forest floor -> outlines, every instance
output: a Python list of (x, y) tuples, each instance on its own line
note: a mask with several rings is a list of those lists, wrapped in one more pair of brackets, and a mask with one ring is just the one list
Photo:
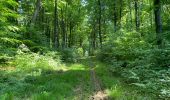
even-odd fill
[(40, 72), (40, 71), (35, 70), (20, 72), (14, 67), (10, 67), (6, 66), (6, 68), (0, 67), (0, 77), (1, 75), (0, 84), (0, 100), (55, 100), (153, 100), (147, 97), (147, 95), (143, 94), (142, 95), (138, 93), (138, 90), (136, 90), (132, 87), (126, 84), (122, 83), (121, 78), (110, 71), (110, 67), (107, 65), (90, 58), (91, 59), (83, 59), (79, 62), (70, 64), (66, 64), (54, 70), (44, 70)]

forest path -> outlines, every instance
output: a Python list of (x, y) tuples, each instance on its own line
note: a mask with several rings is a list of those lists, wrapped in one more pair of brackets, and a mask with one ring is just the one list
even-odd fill
[(92, 60), (94, 59), (89, 59), (90, 74), (90, 78), (92, 85), (92, 89), (93, 87), (94, 92), (93, 96), (90, 97), (90, 100), (108, 100), (108, 97), (106, 93), (105, 94), (105, 90), (104, 92), (101, 86), (101, 82), (102, 83), (99, 78), (99, 76), (98, 78), (95, 72), (95, 68), (96, 66), (95, 61)]

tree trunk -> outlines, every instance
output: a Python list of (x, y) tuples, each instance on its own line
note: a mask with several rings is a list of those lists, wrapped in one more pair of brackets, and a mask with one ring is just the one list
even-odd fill
[(63, 21), (61, 21), (62, 35), (62, 39), (63, 37), (62, 42), (62, 47), (65, 48), (66, 46), (66, 34), (65, 27), (64, 14), (63, 9), (61, 9), (61, 17), (62, 15), (61, 20)]
[(132, 4), (131, 0), (128, 0), (129, 6), (129, 21), (127, 21), (131, 24), (128, 24), (127, 28), (129, 28), (126, 30), (132, 31), (133, 29), (133, 24), (132, 11)]
[(70, 49), (72, 45), (72, 23), (70, 21), (69, 28), (69, 33), (70, 31), (69, 37), (68, 43), (69, 41), (68, 46)]
[(119, 28), (120, 30), (122, 26), (121, 23), (122, 17), (121, 19), (122, 15), (122, 12), (123, 0), (120, 0), (120, 6), (119, 10), (120, 8), (119, 12), (120, 18), (119, 24)]
[(161, 35), (162, 31), (162, 27), (161, 14), (161, 0), (154, 0), (154, 8), (155, 20), (156, 32), (157, 42), (158, 48), (162, 49), (161, 48), (163, 47), (162, 40), (162, 33)]
[(115, 0), (113, 4), (114, 8), (114, 30), (116, 33), (117, 29), (117, 13), (116, 4), (116, 0)]
[(37, 0), (36, 5), (36, 7), (32, 18), (31, 25), (33, 22), (34, 24), (36, 20), (40, 10), (41, 6), (41, 0)]
[(102, 36), (101, 23), (102, 13), (101, 9), (102, 11), (101, 6), (101, 2), (102, 1), (98, 0), (99, 13), (98, 26), (99, 24), (99, 36), (100, 46), (102, 49)]
[(57, 5), (57, 0), (55, 0), (55, 4), (54, 15), (54, 48), (58, 48), (59, 46), (59, 37), (58, 24), (58, 12), (57, 7), (58, 3)]
[(138, 32), (140, 29), (140, 21), (139, 8), (139, 4), (138, 0), (135, 0), (135, 19), (136, 31)]
[(153, 12), (152, 5), (152, 1), (149, 1), (150, 5), (150, 25), (152, 30), (154, 28), (152, 27), (153, 25)]

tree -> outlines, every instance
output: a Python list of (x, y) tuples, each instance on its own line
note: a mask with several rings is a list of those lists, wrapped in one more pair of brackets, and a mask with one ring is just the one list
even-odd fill
[(154, 8), (155, 20), (156, 32), (157, 42), (158, 48), (162, 48), (163, 46), (162, 41), (163, 43), (162, 34), (162, 26), (161, 13), (161, 0), (154, 0)]
[(55, 1), (54, 14), (54, 47), (57, 48), (59, 47), (59, 37), (58, 24), (58, 8), (57, 10), (58, 5), (58, 1), (56, 0)]
[(37, 0), (36, 5), (32, 19), (31, 23), (35, 23), (36, 20), (41, 8), (41, 0)]
[(103, 26), (101, 26), (102, 12), (101, 5), (102, 7), (101, 2), (101, 0), (98, 0), (98, 6), (99, 10), (98, 8), (99, 12), (98, 15), (99, 13), (98, 18), (98, 24), (99, 28), (98, 26), (99, 32), (99, 36), (100, 46), (102, 49), (102, 32), (101, 27)]
[(135, 0), (135, 19), (136, 31), (139, 31), (140, 27), (140, 19), (139, 6), (139, 1), (137, 0)]

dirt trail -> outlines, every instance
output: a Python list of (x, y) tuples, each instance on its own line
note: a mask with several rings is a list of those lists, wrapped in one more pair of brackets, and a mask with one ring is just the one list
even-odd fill
[(90, 75), (92, 86), (94, 90), (94, 94), (90, 97), (90, 100), (108, 100), (107, 94), (102, 90), (101, 83), (99, 80), (100, 79), (96, 76), (95, 69), (96, 66), (94, 62), (95, 61), (89, 60), (89, 67), (91, 68), (90, 71)]

